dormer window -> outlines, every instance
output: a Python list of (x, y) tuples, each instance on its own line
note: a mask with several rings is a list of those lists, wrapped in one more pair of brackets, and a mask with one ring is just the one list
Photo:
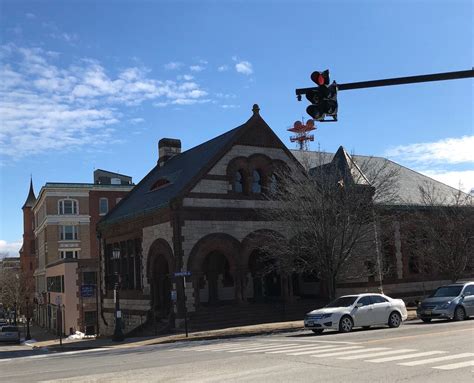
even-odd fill
[(165, 178), (160, 178), (162, 179), (159, 179), (151, 186), (150, 191), (154, 191), (162, 188), (170, 184), (170, 182), (169, 180)]
[(259, 171), (258, 170), (254, 170), (253, 173), (252, 188), (252, 192), (255, 193), (260, 193), (262, 192), (262, 188), (261, 175)]
[(234, 191), (238, 193), (242, 193), (244, 188), (243, 187), (244, 178), (241, 170), (239, 170), (235, 173), (234, 184)]
[(68, 199), (63, 199), (65, 200), (60, 200), (58, 204), (58, 213), (61, 215), (77, 215), (78, 213), (78, 203), (76, 200)]

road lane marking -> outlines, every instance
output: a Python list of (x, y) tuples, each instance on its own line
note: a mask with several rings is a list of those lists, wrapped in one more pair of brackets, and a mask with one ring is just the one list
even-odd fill
[(199, 351), (222, 350), (226, 349), (231, 348), (243, 347), (251, 345), (256, 345), (259, 343), (249, 343), (248, 345), (244, 343), (237, 343), (233, 344), (221, 344), (215, 345), (217, 344), (208, 345), (204, 346), (192, 347), (185, 349), (185, 351)]
[(435, 363), (441, 361), (457, 359), (465, 358), (474, 356), (474, 354), (472, 353), (463, 353), (461, 354), (444, 356), (440, 357), (421, 360), (408, 362), (400, 363), (399, 364), (399, 365), (408, 366), (414, 366), (426, 364)]
[(292, 349), (290, 348), (296, 346), (296, 344), (289, 344), (287, 345), (282, 345), (270, 347), (269, 346), (262, 348), (255, 349), (247, 351), (242, 351), (245, 353), (256, 353), (268, 351), (284, 349)]
[(447, 370), (451, 370), (466, 367), (470, 366), (474, 366), (474, 361), (466, 361), (468, 362), (463, 362), (445, 365), (442, 366), (432, 367), (436, 369)]
[(304, 352), (292, 354), (288, 354), (291, 355), (312, 355), (335, 351), (333, 352), (343, 351), (362, 348), (364, 346), (348, 346), (344, 347), (336, 347), (329, 349), (315, 349)]
[(310, 354), (314, 352), (314, 350), (318, 350), (325, 349), (325, 351), (334, 350), (339, 349), (340, 346), (336, 345), (324, 345), (326, 346), (321, 346), (313, 347), (308, 351), (304, 351), (293, 353), (288, 353), (287, 355), (295, 356), (304, 355)]
[(405, 355), (401, 355), (383, 358), (372, 359), (370, 360), (366, 360), (367, 362), (376, 363), (381, 363), (391, 361), (407, 359), (433, 355), (447, 353), (444, 351), (430, 351), (428, 352), (424, 352), (412, 354)]
[(467, 328), (469, 329), (452, 330), (437, 332), (436, 332), (421, 334), (406, 336), (389, 338), (385, 338), (373, 340), (368, 341), (360, 342), (360, 344), (366, 344), (382, 342), (407, 339), (413, 338), (417, 338), (425, 336), (433, 336), (441, 334), (453, 333), (460, 332), (468, 331), (473, 332), (474, 328)]
[(321, 358), (326, 357), (338, 356), (351, 354), (355, 354), (366, 353), (374, 351), (379, 351), (388, 350), (388, 348), (383, 347), (381, 348), (375, 348), (369, 349), (365, 348), (356, 350), (337, 352), (331, 352), (324, 354), (312, 355), (312, 356)]
[(367, 357), (375, 357), (380, 356), (397, 354), (416, 351), (418, 350), (410, 349), (399, 349), (401, 350), (396, 350), (379, 352), (375, 353), (371, 352), (368, 351), (368, 354), (350, 356), (338, 358), (339, 359), (344, 360), (348, 360), (363, 359)]
[(19, 361), (29, 359), (34, 359), (50, 357), (48, 358), (54, 358), (72, 355), (85, 353), (89, 353), (96, 352), (112, 350), (113, 348), (114, 347), (110, 347), (106, 348), (100, 348), (92, 349), (61, 352), (44, 354), (34, 355), (25, 356), (21, 357), (5, 359), (0, 359), (0, 361)]
[[(321, 346), (317, 346), (311, 345), (313, 346), (305, 345), (301, 345), (299, 346), (295, 346), (294, 348), (285, 350), (273, 351), (268, 351), (265, 353), (274, 354), (301, 351), (319, 349), (325, 349), (329, 348), (340, 347), (335, 345), (333, 346), (327, 345)], [(287, 354), (290, 355), (294, 355), (292, 354)]]
[(276, 347), (289, 347), (297, 345), (295, 344), (286, 344), (288, 345), (280, 344), (269, 345), (267, 344), (259, 344), (261, 345), (257, 345), (241, 347), (228, 351), (229, 352), (244, 352), (263, 349), (268, 349)]

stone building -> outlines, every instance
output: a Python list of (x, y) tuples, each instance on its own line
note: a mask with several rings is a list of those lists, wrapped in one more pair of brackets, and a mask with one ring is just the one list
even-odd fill
[(38, 324), (55, 332), (61, 326), (61, 331), (66, 334), (77, 330), (87, 333), (97, 333), (98, 327), (98, 266), (99, 247), (96, 232), (96, 225), (100, 218), (116, 205), (133, 187), (131, 177), (96, 169), (94, 173), (94, 183), (46, 183), (41, 189), (36, 200), (32, 194), (32, 184), (30, 188), (30, 193), (24, 207), (24, 235), (23, 256), (29, 250), (35, 257), (34, 279), (36, 304), (35, 319)]
[[(126, 333), (156, 321), (167, 321), (176, 326), (182, 326), (186, 313), (190, 319), (191, 327), (199, 329), (199, 324), (219, 325), (237, 317), (250, 322), (281, 319), (275, 308), (283, 309), (283, 317), (288, 318), (295, 314), (298, 319), (321, 298), (320, 283), (314, 276), (300, 275), (286, 276), (274, 274), (263, 276), (259, 274), (261, 254), (259, 248), (269, 230), (285, 236), (285, 228), (274, 222), (265, 221), (260, 212), (276, 205), (268, 196), (278, 183), (275, 173), (282, 168), (295, 172), (304, 172), (302, 153), (289, 150), (260, 116), (258, 106), (254, 104), (253, 115), (245, 124), (181, 153), (181, 141), (174, 139), (159, 140), (157, 164), (116, 207), (99, 222), (98, 229), (101, 243), (102, 299), (102, 334), (112, 334), (114, 326), (114, 295), (115, 271), (120, 274), (120, 302), (123, 325)], [(409, 278), (408, 264), (403, 255), (400, 243), (400, 224), (395, 221), (388, 233), (394, 246), (386, 249), (392, 253), (397, 269), (392, 281), (394, 286), (409, 283), (399, 290), (411, 293), (419, 288)], [(378, 283), (372, 274), (366, 273), (356, 280), (340, 281), (340, 292), (373, 289)], [(408, 197), (416, 188), (416, 183), (430, 179), (403, 167), (403, 194)], [(336, 155), (327, 155), (327, 161), (340, 161), (347, 166), (351, 166), (352, 158), (341, 148)], [(113, 250), (120, 250), (120, 260), (113, 260)], [(189, 272), (187, 277), (175, 276), (175, 272)]]

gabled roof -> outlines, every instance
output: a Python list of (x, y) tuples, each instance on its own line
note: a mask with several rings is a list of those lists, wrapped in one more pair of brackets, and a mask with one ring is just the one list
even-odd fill
[(35, 194), (33, 189), (32, 178), (30, 178), (30, 184), (29, 193), (27, 198), (22, 208), (23, 209), (28, 207), (31, 208), (33, 207), (36, 201), (36, 199)]
[(422, 197), (419, 188), (422, 187), (436, 190), (439, 196), (447, 201), (452, 200), (453, 196), (458, 192), (456, 188), (451, 187), (383, 157), (375, 157), (359, 155), (349, 155), (344, 149), (344, 153), (339, 153), (340, 148), (336, 154), (324, 152), (290, 150), (295, 157), (308, 168), (324, 165), (330, 163), (336, 155), (343, 157), (349, 157), (359, 170), (364, 169), (365, 176), (371, 184), (370, 174), (377, 174), (379, 178), (389, 174), (397, 174), (396, 179), (396, 190), (394, 191), (397, 196), (397, 204), (404, 205), (423, 205)]
[[(173, 199), (184, 195), (186, 191), (198, 181), (200, 176), (213, 166), (247, 129), (252, 129), (262, 127), (268, 128), (274, 134), (259, 114), (258, 106), (254, 105), (253, 116), (244, 124), (206, 142), (172, 157), (162, 167), (156, 166), (142, 179), (126, 197), (99, 222), (99, 226), (111, 224), (115, 222), (149, 214), (154, 211), (168, 206)], [(286, 151), (285, 146), (278, 140)], [(292, 153), (288, 153), (292, 158)]]

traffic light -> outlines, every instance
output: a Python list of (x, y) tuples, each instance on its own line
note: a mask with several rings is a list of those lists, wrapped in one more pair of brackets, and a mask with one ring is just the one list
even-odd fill
[(337, 111), (338, 107), (337, 98), (337, 85), (335, 81), (330, 85), (329, 71), (327, 70), (321, 72), (316, 71), (311, 74), (311, 78), (318, 86), (317, 88), (306, 91), (306, 98), (312, 103), (307, 108), (307, 113), (314, 119), (320, 121), (325, 121), (325, 116), (332, 116), (334, 121), (337, 121)]

